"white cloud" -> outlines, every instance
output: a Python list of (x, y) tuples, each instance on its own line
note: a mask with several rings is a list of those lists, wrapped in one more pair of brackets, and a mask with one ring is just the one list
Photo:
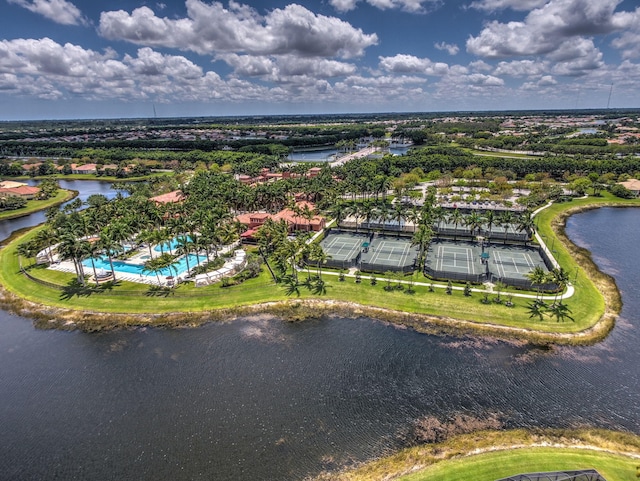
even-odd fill
[(459, 52), (459, 47), (455, 44), (451, 44), (443, 42), (439, 42), (434, 44), (434, 47), (439, 50), (443, 51), (447, 51), (450, 55), (454, 56), (455, 55)]
[(350, 58), (362, 55), (367, 47), (377, 44), (379, 38), (374, 34), (368, 34), (337, 18), (318, 15), (299, 5), (291, 4), (282, 9), (275, 9), (262, 16), (254, 9), (231, 1), (227, 10), (218, 1), (208, 5), (200, 0), (186, 0), (188, 18), (175, 19), (157, 17), (149, 7), (136, 8), (131, 14), (121, 10), (101, 13), (99, 33), (107, 39), (128, 41), (139, 45), (168, 47), (193, 51), (201, 54), (242, 53), (257, 55), (277, 55), (294, 54), (305, 57), (333, 57)]
[(469, 6), (472, 8), (480, 10), (493, 12), (498, 10), (509, 9), (520, 11), (527, 11), (541, 7), (546, 4), (548, 0), (479, 0), (477, 1), (473, 1)]
[(66, 0), (8, 0), (8, 2), (18, 5), (30, 11), (41, 15), (57, 23), (65, 25), (87, 25), (88, 21), (82, 14), (80, 10), (72, 3)]
[(542, 62), (530, 60), (518, 60), (520, 61), (500, 62), (497, 66), (494, 72), (497, 75), (505, 75), (513, 77), (524, 77), (539, 76), (548, 71), (549, 68), (547, 64)]
[(388, 72), (404, 74), (410, 73), (437, 76), (442, 76), (449, 73), (449, 64), (438, 62), (434, 62), (427, 58), (419, 58), (411, 55), (399, 54), (392, 57), (380, 57), (379, 65), (381, 69)]
[(124, 63), (131, 67), (134, 73), (146, 76), (165, 76), (184, 79), (196, 79), (202, 77), (203, 73), (202, 68), (181, 56), (164, 55), (149, 48), (140, 48), (135, 58), (125, 54)]
[(260, 56), (240, 55), (233, 53), (223, 54), (217, 56), (216, 59), (222, 60), (232, 67), (235, 75), (252, 77), (257, 76), (257, 77), (271, 75), (274, 73), (276, 67), (272, 59), (266, 56)]
[(488, 23), (478, 36), (469, 38), (467, 42), (467, 51), (481, 57), (494, 58), (517, 56), (529, 56), (549, 54), (561, 48), (569, 40), (577, 36), (591, 36), (612, 33), (632, 24), (637, 15), (626, 12), (614, 12), (621, 0), (599, 0), (595, 2), (591, 0), (551, 0), (542, 7), (531, 11), (524, 20), (505, 23), (495, 21)]
[(234, 76), (262, 77), (273, 82), (298, 82), (303, 78), (325, 79), (353, 75), (357, 69), (353, 64), (332, 60), (313, 58), (301, 58), (293, 56), (263, 57), (232, 54), (221, 54), (216, 58), (224, 61), (234, 68)]
[[(439, 7), (443, 2), (443, 0), (362, 0), (363, 2), (368, 4), (381, 10), (399, 9), (407, 12), (418, 13), (426, 13)], [(329, 0), (329, 2), (338, 12), (347, 12), (355, 9), (360, 0)]]
[(480, 86), (493, 87), (497, 87), (504, 86), (504, 80), (494, 76), (477, 73), (467, 75), (467, 80), (471, 85)]
[(613, 40), (611, 43), (613, 47), (620, 50), (622, 57), (626, 59), (640, 57), (640, 50), (637, 45), (640, 45), (640, 32), (630, 32), (632, 31), (623, 33), (620, 37)]

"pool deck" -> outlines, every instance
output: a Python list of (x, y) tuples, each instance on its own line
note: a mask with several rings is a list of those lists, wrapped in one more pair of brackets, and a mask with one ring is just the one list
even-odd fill
[[(138, 283), (165, 286), (172, 285), (167, 280), (167, 276), (159, 275), (160, 282), (155, 274), (146, 274), (144, 273), (136, 274), (124, 272), (115, 269), (115, 274), (116, 280), (123, 280)], [(128, 264), (137, 265), (142, 265), (150, 259), (149, 248), (146, 246), (140, 248), (139, 252), (126, 259), (114, 259)], [(49, 266), (50, 269), (76, 274), (73, 261), (60, 261)], [(190, 279), (189, 273), (185, 271), (179, 275), (174, 277), (174, 284)], [(219, 256), (237, 248), (236, 244), (224, 246), (217, 251)], [(92, 267), (83, 266), (86, 275), (91, 276), (93, 282), (93, 271)], [(152, 258), (158, 257), (162, 254), (152, 249)], [(203, 258), (207, 258), (206, 251), (201, 251), (197, 253)], [(212, 260), (215, 258), (212, 254), (207, 260)], [(106, 270), (96, 268), (97, 273)]]

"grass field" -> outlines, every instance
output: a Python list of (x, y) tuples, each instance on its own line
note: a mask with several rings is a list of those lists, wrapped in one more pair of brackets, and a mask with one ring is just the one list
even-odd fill
[(636, 468), (640, 460), (613, 454), (579, 449), (547, 448), (529, 448), (494, 452), (441, 462), (418, 473), (397, 478), (402, 481), (469, 481), (471, 472), (473, 481), (493, 481), (516, 474), (568, 470), (595, 469), (609, 481), (628, 481), (635, 478)]
[[(348, 277), (342, 282), (326, 273), (327, 291), (325, 295), (315, 295), (301, 287), (299, 298), (304, 299), (330, 299), (373, 307), (446, 318), (453, 317), (479, 324), (499, 325), (545, 333), (577, 333), (594, 325), (605, 312), (605, 300), (592, 280), (597, 273), (592, 266), (577, 270), (575, 295), (566, 301), (576, 322), (567, 321), (559, 323), (549, 318), (542, 321), (530, 319), (526, 306), (529, 300), (513, 297), (514, 307), (510, 308), (496, 303), (484, 304), (480, 302), (482, 295), (478, 293), (466, 298), (459, 290), (447, 296), (442, 284), (432, 292), (425, 286), (415, 286), (413, 294), (403, 290), (385, 290), (386, 282), (383, 276), (378, 276), (378, 284), (373, 286), (365, 279), (360, 283), (355, 283), (353, 278)], [(70, 287), (64, 291), (37, 285), (19, 272), (18, 258), (15, 254), (16, 245), (36, 234), (34, 229), (0, 251), (0, 281), (6, 289), (20, 297), (34, 302), (66, 309), (118, 313), (155, 313), (198, 312), (232, 308), (289, 299), (282, 289), (273, 285), (266, 270), (261, 276), (242, 285), (221, 289), (218, 284), (197, 289), (191, 284), (182, 285), (167, 295), (161, 295), (145, 285), (123, 282), (112, 289), (97, 293), (75, 290)], [(554, 234), (550, 222), (567, 208), (587, 205), (588, 200), (578, 200), (571, 203), (554, 205), (539, 216), (539, 229), (550, 239)], [(37, 268), (30, 271), (33, 276), (59, 284), (68, 284), (74, 279), (73, 275)], [(568, 249), (556, 240), (555, 248), (558, 259), (568, 272), (575, 273), (575, 263)], [(421, 274), (414, 274), (413, 280), (428, 282)], [(595, 201), (603, 203), (613, 200), (605, 197)]]
[(534, 430), (517, 429), (506, 431), (479, 431), (455, 436), (436, 444), (424, 444), (404, 449), (394, 454), (374, 460), (356, 468), (338, 473), (324, 473), (316, 479), (324, 481), (376, 481), (392, 479), (406, 481), (491, 481), (518, 474), (564, 470), (595, 469), (609, 481), (630, 481), (635, 479), (640, 465), (640, 437), (634, 434), (595, 429), (565, 430)]

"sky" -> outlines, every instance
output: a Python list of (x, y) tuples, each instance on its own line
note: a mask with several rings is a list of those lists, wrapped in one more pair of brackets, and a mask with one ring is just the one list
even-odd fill
[(196, 0), (0, 0), (0, 120), (291, 114), (462, 111), (640, 107), (640, 0), (312, 0), (230, 0), (226, 1)]

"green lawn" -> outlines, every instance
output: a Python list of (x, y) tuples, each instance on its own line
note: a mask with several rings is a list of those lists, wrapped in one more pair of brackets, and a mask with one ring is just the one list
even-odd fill
[(406, 481), (491, 481), (518, 474), (567, 470), (595, 469), (609, 481), (630, 481), (635, 478), (640, 466), (640, 436), (628, 433), (595, 429), (565, 430), (534, 430), (517, 429), (504, 431), (478, 431), (456, 435), (437, 444), (422, 444), (401, 450), (391, 455), (373, 460), (356, 468), (336, 473), (323, 473), (317, 480), (348, 481), (377, 481), (391, 479)]
[(578, 449), (548, 448), (522, 448), (524, 449), (507, 450), (443, 461), (417, 473), (398, 478), (402, 481), (479, 481), (493, 481), (516, 474), (568, 470), (595, 469), (609, 481), (629, 481), (636, 478), (636, 466), (640, 464), (640, 460), (608, 453)]
[(5, 220), (24, 216), (64, 202), (72, 198), (74, 194), (73, 192), (62, 189), (60, 189), (54, 197), (46, 200), (29, 200), (26, 206), (20, 209), (0, 212), (0, 220)]
[[(471, 321), (480, 324), (502, 325), (546, 333), (573, 333), (585, 330), (596, 323), (605, 311), (605, 300), (588, 273), (581, 268), (577, 270), (575, 295), (566, 301), (576, 321), (557, 322), (549, 317), (544, 320), (530, 319), (526, 306), (530, 300), (516, 297), (512, 298), (515, 306), (511, 308), (495, 303), (486, 305), (481, 302), (483, 295), (478, 292), (466, 298), (460, 290), (448, 296), (443, 288), (437, 288), (432, 293), (427, 286), (415, 286), (412, 294), (402, 290), (385, 290), (386, 283), (384, 275), (378, 275), (378, 284), (372, 287), (365, 277), (360, 284), (356, 284), (353, 278), (347, 277), (344, 282), (326, 273), (327, 293), (318, 297), (301, 286), (299, 298), (304, 299), (331, 299), (398, 311)], [(35, 302), (75, 310), (88, 310), (105, 312), (138, 313), (198, 312), (225, 308), (231, 308), (288, 299), (282, 288), (273, 285), (266, 269), (259, 278), (251, 280), (240, 286), (221, 288), (219, 284), (197, 289), (191, 284), (184, 284), (165, 297), (153, 292), (147, 285), (123, 282), (113, 288), (115, 295), (109, 291), (88, 293), (70, 288), (63, 292), (59, 290), (38, 285), (21, 274), (15, 252), (17, 244), (36, 234), (34, 229), (0, 251), (0, 281), (7, 289), (21, 297)], [(551, 220), (565, 209), (594, 202), (594, 198), (555, 205), (541, 213), (538, 219), (539, 230), (546, 236), (548, 244), (554, 234), (550, 226)], [(74, 279), (74, 275), (34, 267), (30, 272), (33, 276), (61, 285), (68, 284)], [(576, 265), (567, 248), (557, 240), (554, 244), (555, 255), (573, 279)], [(612, 198), (603, 197), (595, 202), (611, 202)], [(418, 274), (413, 279), (430, 282)], [(631, 205), (640, 205), (637, 201)]]

